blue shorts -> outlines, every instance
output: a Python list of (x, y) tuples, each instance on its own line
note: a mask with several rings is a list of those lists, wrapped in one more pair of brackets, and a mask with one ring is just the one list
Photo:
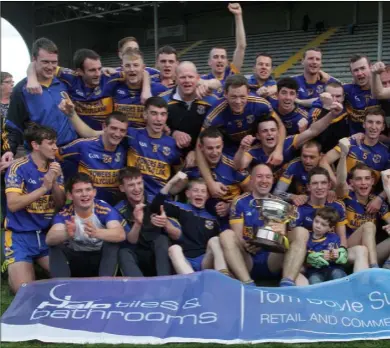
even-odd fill
[(268, 251), (262, 250), (255, 255), (251, 255), (253, 263), (253, 266), (250, 275), (253, 280), (261, 279), (263, 278), (272, 279), (279, 278), (281, 274), (281, 272), (271, 272), (268, 267), (268, 259), (270, 252)]
[(49, 249), (45, 241), (46, 236), (45, 233), (27, 232), (13, 232), (6, 229), (4, 239), (4, 247), (5, 261), (3, 266), (3, 270), (9, 265), (16, 262), (26, 262), (33, 263), (34, 260), (48, 255)]
[(186, 258), (187, 260), (191, 265), (194, 270), (195, 271), (197, 272), (202, 270), (202, 262), (205, 256), (205, 254), (203, 254), (199, 256), (194, 258)]

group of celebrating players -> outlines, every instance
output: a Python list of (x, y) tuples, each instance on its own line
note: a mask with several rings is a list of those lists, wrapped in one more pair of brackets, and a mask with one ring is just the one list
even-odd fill
[[(390, 162), (384, 110), (389, 114), (390, 96), (390, 69), (380, 62), (372, 65), (366, 55), (354, 55), (349, 62), (353, 83), (344, 84), (321, 70), (322, 54), (318, 48), (309, 48), (302, 58), (303, 74), (274, 81), (272, 77), (272, 57), (264, 52), (257, 55), (252, 76), (240, 75), (245, 55), (246, 41), (241, 6), (232, 2), (227, 8), (235, 17), (236, 47), (232, 61), (228, 63), (226, 50), (219, 47), (211, 49), (209, 59), (210, 73), (200, 76), (195, 65), (189, 61), (178, 61), (177, 51), (168, 45), (159, 49), (156, 58), (156, 69), (145, 67), (143, 55), (134, 36), (119, 40), (118, 54), (123, 64), (118, 68), (103, 68), (99, 55), (90, 49), (81, 49), (74, 53), (74, 70), (58, 67), (58, 49), (52, 41), (42, 38), (35, 41), (27, 77), (15, 86), (3, 127), (0, 169), (5, 173), (6, 211), (4, 225), (4, 264), (12, 291), (35, 279), (34, 260), (54, 277), (122, 275), (132, 277), (191, 273), (205, 269), (214, 269), (249, 286), (264, 278), (280, 279), (280, 286), (305, 285), (343, 277), (348, 273), (376, 267), (390, 268), (390, 216), (388, 204), (390, 200)], [(285, 253), (275, 253), (251, 243), (258, 228), (264, 226), (264, 218), (253, 204), (254, 199), (280, 198), (296, 206), (296, 217), (287, 224), (271, 222), (272, 230), (288, 237), (289, 247)], [(18, 146), (23, 143), (27, 149), (27, 156), (14, 159)]]

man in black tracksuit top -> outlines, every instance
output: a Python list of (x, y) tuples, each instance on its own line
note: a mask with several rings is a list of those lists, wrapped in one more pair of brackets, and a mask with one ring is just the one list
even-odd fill
[(219, 241), (218, 235), (220, 231), (218, 222), (216, 218), (206, 211), (205, 204), (208, 197), (207, 187), (203, 179), (197, 179), (190, 182), (186, 193), (189, 203), (185, 204), (177, 202), (166, 201), (168, 196), (167, 195), (173, 186), (177, 187), (186, 180), (186, 175), (179, 171), (166, 185), (154, 199), (151, 205), (151, 210), (152, 214), (151, 220), (154, 225), (164, 228), (170, 237), (176, 244), (169, 248), (169, 256), (177, 273), (180, 274), (187, 274), (196, 271), (200, 271), (207, 268), (215, 269), (223, 273), (228, 274), (227, 267)]

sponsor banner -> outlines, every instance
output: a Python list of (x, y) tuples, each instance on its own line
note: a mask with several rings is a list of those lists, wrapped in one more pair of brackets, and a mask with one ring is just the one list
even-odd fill
[(338, 280), (305, 287), (272, 288), (260, 287), (245, 287), (239, 282), (214, 271), (205, 271), (183, 276), (147, 278), (108, 278), (47, 280), (35, 282), (22, 287), (1, 320), (2, 341), (15, 341), (38, 340), (49, 342), (80, 343), (144, 343), (155, 344), (173, 342), (214, 342), (219, 343), (340, 341), (390, 338), (390, 270), (372, 269)]

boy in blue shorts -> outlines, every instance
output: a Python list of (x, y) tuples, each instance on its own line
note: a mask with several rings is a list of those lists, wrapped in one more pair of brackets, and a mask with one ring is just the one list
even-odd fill
[(348, 252), (346, 248), (341, 246), (340, 238), (333, 230), (337, 222), (340, 218), (339, 214), (335, 208), (331, 207), (323, 207), (316, 211), (312, 229), (307, 246), (308, 253), (306, 261), (307, 265), (306, 277), (308, 278), (310, 284), (314, 284), (330, 280), (338, 279), (346, 276), (347, 275), (343, 269), (342, 265), (346, 264), (348, 260)]
[(26, 142), (32, 151), (29, 155), (16, 160), (8, 169), (5, 180), (6, 184), (7, 212), (4, 225), (5, 231), (4, 249), (6, 258), (3, 269), (8, 268), (8, 279), (11, 290), (16, 293), (22, 284), (34, 281), (35, 277), (33, 262), (36, 261), (47, 272), (49, 268), (48, 255), (48, 248), (45, 241), (45, 234), (50, 226), (52, 218), (56, 209), (62, 207), (65, 201), (65, 195), (63, 185), (63, 176), (59, 163), (54, 161), (56, 152), (58, 149), (56, 144), (57, 134), (53, 129), (43, 126), (35, 126), (27, 129), (24, 136)]

